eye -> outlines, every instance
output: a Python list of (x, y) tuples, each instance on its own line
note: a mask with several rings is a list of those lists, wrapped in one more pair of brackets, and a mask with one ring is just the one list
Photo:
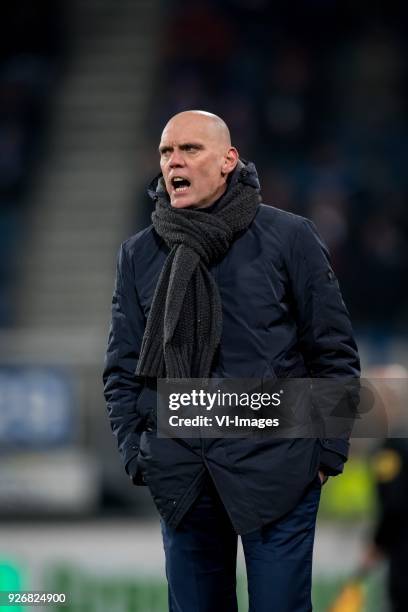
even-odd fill
[(169, 157), (170, 153), (171, 153), (170, 149), (166, 148), (164, 148), (160, 150), (160, 157), (165, 158)]
[(199, 145), (195, 144), (191, 144), (185, 143), (187, 144), (182, 145), (182, 150), (188, 153), (196, 154), (201, 148)]

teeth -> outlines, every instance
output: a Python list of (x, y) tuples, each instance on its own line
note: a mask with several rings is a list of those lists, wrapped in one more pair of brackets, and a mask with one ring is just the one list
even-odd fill
[(189, 187), (189, 185), (182, 185), (178, 186), (179, 183), (185, 183), (186, 179), (182, 177), (173, 177), (172, 182), (171, 180), (174, 190), (175, 191), (179, 193), (185, 192)]

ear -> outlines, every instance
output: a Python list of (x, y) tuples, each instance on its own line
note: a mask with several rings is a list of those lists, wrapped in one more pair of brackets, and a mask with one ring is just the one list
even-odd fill
[(235, 147), (230, 147), (225, 155), (224, 160), (222, 166), (222, 174), (223, 176), (232, 172), (235, 168), (238, 162), (239, 158), (239, 153)]

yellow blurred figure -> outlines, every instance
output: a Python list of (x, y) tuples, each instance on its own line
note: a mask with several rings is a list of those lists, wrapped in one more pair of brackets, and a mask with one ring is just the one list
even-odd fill
[(365, 601), (363, 586), (361, 582), (356, 580), (354, 580), (346, 584), (333, 604), (329, 607), (327, 612), (362, 612)]

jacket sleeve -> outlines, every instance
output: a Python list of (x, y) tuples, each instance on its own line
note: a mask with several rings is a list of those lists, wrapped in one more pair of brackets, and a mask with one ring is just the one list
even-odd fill
[(139, 450), (139, 439), (144, 426), (146, 416), (141, 410), (139, 399), (143, 390), (143, 381), (137, 378), (135, 373), (145, 325), (145, 318), (137, 294), (133, 275), (130, 268), (124, 246), (122, 245), (118, 254), (115, 286), (112, 301), (112, 316), (103, 373), (104, 391), (111, 428), (117, 439), (118, 447), (127, 472), (131, 477), (136, 475), (129, 470), (131, 462), (133, 470)]
[[(342, 298), (338, 282), (331, 266), (328, 250), (319, 236), (313, 223), (306, 219), (300, 218), (298, 227), (290, 248), (289, 265), (300, 349), (310, 376), (314, 378), (358, 378), (360, 374), (359, 356), (350, 321), (349, 314)], [(349, 442), (346, 436), (339, 438), (321, 438), (321, 467), (329, 476), (341, 473), (348, 454)]]

